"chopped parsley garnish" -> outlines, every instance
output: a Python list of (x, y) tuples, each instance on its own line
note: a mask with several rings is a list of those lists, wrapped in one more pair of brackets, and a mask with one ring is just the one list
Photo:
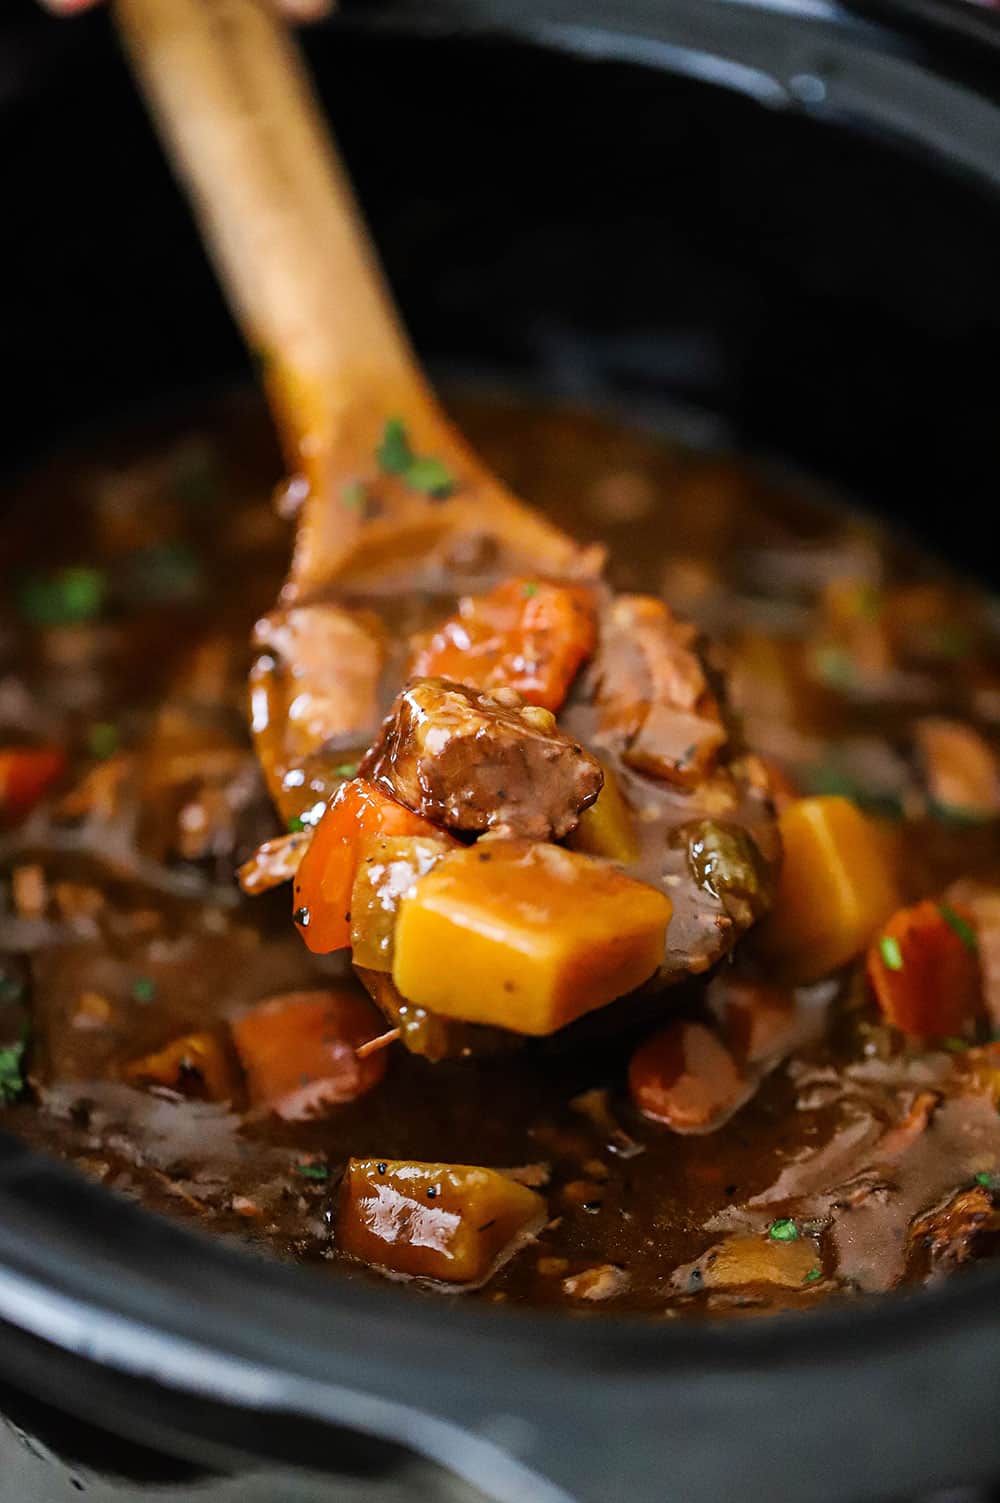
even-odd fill
[(306, 828), (303, 819), (299, 816), (293, 816), (288, 820), (287, 827), (289, 833), (297, 833), (302, 831)]
[(901, 949), (898, 941), (894, 936), (884, 935), (879, 940), (879, 949), (882, 960), (888, 970), (897, 972), (903, 970), (903, 959)]
[(393, 417), (386, 421), (381, 442), (376, 450), (376, 458), (381, 469), (387, 474), (405, 475), (415, 457), (411, 448), (405, 425), (401, 418)]
[(808, 1271), (804, 1278), (805, 1284), (811, 1284), (822, 1278), (822, 1270), (818, 1267), (814, 1267)]
[(25, 1085), (23, 1074), (23, 1066), (27, 1040), (26, 1031), (17, 1042), (0, 1049), (0, 1102), (9, 1103), (15, 1101), (23, 1093)]
[(772, 1241), (789, 1242), (797, 1240), (800, 1234), (795, 1221), (789, 1218), (784, 1218), (773, 1221), (768, 1230), (768, 1235)]
[(317, 1182), (326, 1181), (329, 1177), (329, 1169), (324, 1165), (316, 1163), (299, 1163), (296, 1167), (298, 1174), (305, 1179)]
[(0, 1002), (14, 1002), (21, 1001), (24, 997), (26, 988), (24, 984), (19, 978), (6, 974), (0, 973)]
[(119, 733), (116, 725), (109, 722), (99, 722), (90, 726), (87, 733), (87, 747), (91, 756), (99, 760), (105, 760), (113, 756), (119, 748)]
[(993, 1184), (992, 1176), (988, 1173), (984, 1171), (975, 1174), (974, 1178), (976, 1183), (985, 1188), (992, 1188)]
[(942, 1039), (941, 1042), (943, 1048), (952, 1053), (962, 1053), (969, 1049), (971, 1046), (967, 1040), (957, 1036), (950, 1036)]
[(368, 496), (367, 488), (362, 480), (354, 480), (346, 482), (341, 490), (341, 501), (346, 508), (363, 513), (366, 507)]
[(354, 777), (358, 770), (359, 762), (348, 762), (335, 765), (333, 771), (336, 776), (348, 779)]
[(91, 620), (99, 615), (106, 597), (106, 577), (100, 570), (84, 566), (71, 566), (43, 575), (30, 576), (23, 581), (18, 591), (18, 604), (22, 615), (34, 625), (55, 626), (76, 624)]
[(455, 482), (450, 470), (441, 460), (433, 457), (422, 457), (413, 460), (405, 472), (404, 479), (411, 488), (436, 499), (444, 499), (451, 495), (455, 488)]
[(813, 661), (816, 674), (824, 683), (833, 688), (843, 690), (850, 689), (857, 683), (858, 675), (857, 663), (851, 653), (845, 649), (834, 646), (823, 646), (816, 650)]
[(527, 582), (522, 585), (521, 593), (524, 598), (532, 598), (538, 595), (539, 587), (535, 582)]
[(873, 623), (880, 618), (883, 608), (883, 599), (880, 591), (873, 585), (866, 583), (862, 583), (858, 585), (855, 597), (855, 611), (859, 618)]
[(149, 976), (140, 976), (133, 980), (130, 990), (133, 1000), (142, 1005), (150, 1003), (155, 999), (157, 991), (156, 982)]
[(202, 593), (205, 582), (203, 567), (198, 557), (186, 542), (177, 540), (158, 544), (141, 550), (130, 560), (128, 584), (130, 594), (139, 604), (192, 601)]
[(959, 938), (966, 949), (973, 952), (977, 950), (978, 945), (976, 933), (970, 924), (947, 903), (939, 903), (939, 910), (945, 921)]
[(387, 419), (381, 441), (376, 450), (376, 458), (383, 473), (399, 476), (412, 489), (436, 499), (446, 499), (456, 488), (455, 479), (446, 464), (436, 457), (415, 455), (403, 420), (397, 417)]

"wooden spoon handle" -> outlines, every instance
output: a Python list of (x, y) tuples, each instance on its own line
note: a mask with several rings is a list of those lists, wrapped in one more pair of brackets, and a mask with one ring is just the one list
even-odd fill
[(350, 186), (337, 157), (291, 34), (259, 0), (114, 0), (118, 25), (180, 176), (188, 190), (232, 304), (250, 346), (259, 353), (291, 462), (297, 466), (329, 445), (330, 431), (357, 388), (424, 387), (370, 245)]

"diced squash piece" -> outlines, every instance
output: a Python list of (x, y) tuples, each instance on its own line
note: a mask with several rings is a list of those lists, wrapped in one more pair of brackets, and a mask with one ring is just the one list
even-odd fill
[(926, 1038), (966, 1035), (984, 1009), (975, 932), (968, 917), (949, 905), (926, 901), (895, 912), (869, 947), (867, 964), (869, 978), (886, 1021), (908, 1034)]
[(493, 1170), (474, 1166), (351, 1158), (341, 1186), (337, 1220), (337, 1245), (342, 1252), (385, 1272), (467, 1286), (480, 1284), (539, 1231), (547, 1216), (546, 1202), (538, 1193)]
[(634, 989), (653, 974), (661, 962), (672, 905), (663, 893), (587, 856), (544, 843), (491, 840), (451, 853), (417, 883), (412, 894), (403, 900), (397, 924), (393, 978), (403, 997), (440, 1015), (502, 1027), (521, 1034), (545, 1035)]
[(801, 799), (785, 807), (779, 820), (784, 856), (777, 895), (771, 912), (756, 931), (756, 943), (762, 955), (772, 963), (783, 981), (796, 984), (813, 981), (846, 964), (864, 950), (873, 934), (900, 903), (895, 880), (878, 828), (845, 797), (822, 796)]
[(623, 796), (618, 780), (613, 771), (603, 763), (604, 784), (595, 803), (581, 813), (577, 827), (568, 838), (572, 848), (594, 856), (602, 857), (626, 865), (638, 859), (639, 844), (632, 814)]
[(711, 1248), (695, 1262), (677, 1270), (672, 1279), (673, 1286), (686, 1292), (706, 1289), (739, 1287), (749, 1285), (770, 1285), (793, 1289), (808, 1288), (822, 1279), (821, 1254), (815, 1241), (796, 1236), (789, 1240), (776, 1240), (767, 1236), (740, 1235), (728, 1239)]
[(238, 1079), (234, 1061), (226, 1042), (216, 1034), (207, 1031), (188, 1034), (175, 1039), (161, 1050), (130, 1062), (122, 1071), (126, 1079), (136, 1084), (164, 1086), (187, 1096), (214, 1101), (232, 1101), (238, 1092)]
[(246, 1076), (251, 1107), (294, 1121), (324, 1115), (328, 1108), (355, 1099), (380, 1083), (387, 1066), (384, 1049), (359, 1060), (356, 1049), (384, 1031), (384, 1021), (360, 987), (349, 984), (323, 991), (288, 993), (263, 1002), (231, 1022), (233, 1039)]
[(593, 591), (584, 586), (518, 577), (505, 581), (486, 594), (461, 599), (457, 614), (445, 621), (415, 655), (410, 677), (443, 677), (483, 691), (506, 687), (516, 689), (528, 703), (558, 711), (579, 668), (593, 652), (596, 640), (596, 612)]
[(67, 764), (66, 754), (60, 748), (44, 747), (38, 748), (16, 747), (0, 750), (0, 823), (13, 822), (26, 816), (48, 789), (62, 776)]
[(418, 878), (430, 870), (454, 846), (450, 839), (408, 836), (378, 837), (368, 844), (359, 864), (350, 902), (352, 957), (355, 965), (371, 970), (392, 971), (395, 925), (400, 902), (413, 888)]
[(293, 910), (305, 943), (313, 953), (324, 954), (350, 944), (350, 909), (352, 889), (364, 846), (377, 836), (420, 836), (446, 838), (435, 826), (389, 797), (366, 779), (356, 778), (342, 785), (332, 798), (299, 865), (294, 884)]
[(676, 1020), (647, 1039), (633, 1054), (629, 1067), (629, 1086), (633, 1101), (643, 1115), (682, 1133), (705, 1133), (715, 1130), (748, 1098), (751, 1088), (725, 1044), (709, 1029), (696, 1022)]

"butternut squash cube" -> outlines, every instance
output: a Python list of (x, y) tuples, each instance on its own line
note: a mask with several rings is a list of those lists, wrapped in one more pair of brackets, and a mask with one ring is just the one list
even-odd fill
[(848, 963), (864, 950), (874, 933), (901, 903), (887, 851), (877, 827), (845, 797), (824, 796), (800, 799), (787, 806), (778, 819), (784, 854), (777, 895), (771, 913), (756, 930), (756, 944), (784, 981), (794, 984), (814, 981)]
[(588, 854), (604, 858), (626, 865), (638, 858), (639, 846), (632, 814), (623, 796), (616, 776), (610, 768), (602, 764), (604, 776), (603, 786), (595, 803), (581, 813), (577, 827), (568, 839), (572, 848)]
[(389, 1274), (432, 1279), (456, 1285), (474, 1285), (482, 1282), (540, 1230), (547, 1216), (546, 1202), (539, 1194), (493, 1170), (476, 1166), (351, 1158), (340, 1189), (337, 1220), (337, 1244), (341, 1251)]
[(628, 992), (647, 980), (661, 963), (672, 905), (664, 893), (588, 856), (545, 843), (489, 839), (449, 855), (418, 881), (401, 903), (396, 931), (393, 979), (404, 998), (442, 1016), (498, 1026), (522, 1034), (545, 1035)]

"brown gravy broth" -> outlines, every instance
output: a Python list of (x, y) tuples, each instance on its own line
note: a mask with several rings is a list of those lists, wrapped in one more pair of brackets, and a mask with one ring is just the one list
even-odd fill
[[(62, 456), (20, 483), (5, 514), (0, 629), (0, 741), (64, 746), (69, 762), (53, 793), (21, 823), (0, 832), (0, 1046), (16, 1047), (27, 1009), (26, 1093), (3, 1110), (3, 1125), (120, 1193), (253, 1246), (352, 1276), (368, 1276), (338, 1256), (333, 1231), (338, 1179), (351, 1154), (516, 1167), (547, 1196), (550, 1224), (473, 1298), (666, 1315), (764, 1311), (933, 1278), (992, 1247), (992, 1180), (1000, 1165), (1000, 1116), (959, 1046), (920, 1049), (880, 1023), (857, 968), (799, 993), (798, 1045), (721, 1129), (683, 1137), (638, 1115), (624, 1086), (628, 1058), (649, 1019), (606, 1016), (504, 1059), (433, 1064), (395, 1049), (383, 1084), (318, 1121), (293, 1124), (125, 1084), (126, 1062), (258, 1000), (346, 973), (342, 959), (310, 957), (289, 921), (288, 887), (253, 901), (239, 895), (232, 872), (279, 825), (264, 792), (244, 724), (250, 626), (273, 600), (286, 567), (291, 528), (266, 501), (281, 472), (266, 417), (253, 399), (221, 401), (195, 420)], [(1000, 883), (996, 823), (959, 819), (933, 803), (914, 749), (917, 724), (930, 715), (959, 718), (996, 747), (1000, 725), (1000, 639), (992, 603), (865, 519), (830, 507), (729, 457), (695, 453), (597, 415), (501, 401), (456, 401), (458, 421), (492, 466), (576, 536), (608, 545), (614, 586), (657, 594), (710, 633), (723, 656), (747, 743), (802, 792), (844, 792), (884, 823), (908, 901), (939, 894), (959, 878)], [(659, 997), (652, 1014), (701, 1014), (711, 982), (698, 980)], [(938, 1216), (916, 1236), (914, 1218)]]

